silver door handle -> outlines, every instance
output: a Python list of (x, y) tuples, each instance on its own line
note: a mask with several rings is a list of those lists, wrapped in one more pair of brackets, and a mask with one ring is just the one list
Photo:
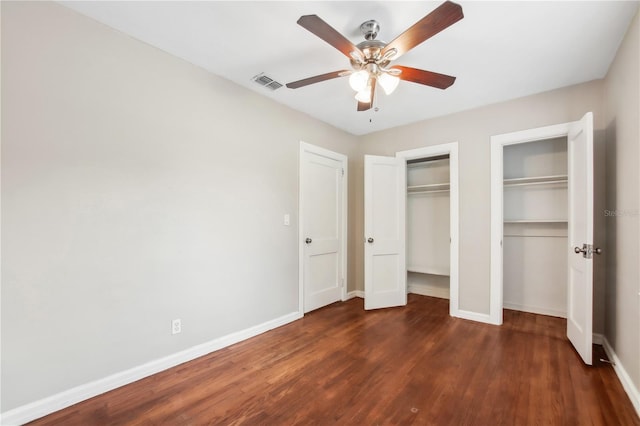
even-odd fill
[(600, 248), (593, 248), (593, 246), (588, 244), (583, 244), (582, 248), (578, 247), (579, 246), (574, 247), (574, 251), (577, 255), (578, 254), (582, 253), (583, 257), (589, 259), (591, 259), (593, 254), (598, 254), (598, 255), (602, 254), (602, 249)]
[(371, 237), (370, 236), (367, 240), (368, 243), (373, 243), (374, 241), (375, 240)]
[(308, 244), (312, 243), (312, 239), (310, 238), (306, 238), (305, 241), (306, 244)]

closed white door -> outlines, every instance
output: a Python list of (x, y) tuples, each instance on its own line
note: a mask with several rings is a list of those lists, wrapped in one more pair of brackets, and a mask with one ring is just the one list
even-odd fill
[(366, 155), (365, 160), (365, 301), (365, 309), (372, 309), (407, 305), (405, 246), (406, 175), (406, 162), (403, 158), (372, 156)]
[(593, 113), (587, 113), (582, 119), (571, 126), (568, 137), (568, 156), (569, 160), (568, 175), (569, 202), (568, 257), (568, 289), (567, 336), (586, 364), (592, 365), (592, 315), (593, 273), (593, 132)]
[(312, 153), (310, 149), (301, 149), (301, 194), (302, 218), (301, 237), (303, 241), (303, 262), (302, 266), (303, 288), (303, 311), (307, 312), (342, 299), (343, 291), (343, 228), (344, 215), (343, 210), (343, 176), (346, 158), (339, 154), (315, 148)]

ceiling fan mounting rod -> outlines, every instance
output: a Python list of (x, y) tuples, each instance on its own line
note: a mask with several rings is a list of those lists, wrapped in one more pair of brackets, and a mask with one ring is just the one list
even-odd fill
[(380, 26), (378, 22), (374, 20), (368, 20), (361, 24), (360, 29), (364, 36), (365, 40), (374, 40), (377, 36), (380, 29)]

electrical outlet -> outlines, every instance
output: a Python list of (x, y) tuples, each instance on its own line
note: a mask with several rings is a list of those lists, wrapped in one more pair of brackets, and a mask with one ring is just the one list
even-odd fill
[(284, 217), (283, 224), (286, 226), (290, 226), (290, 216), (289, 214), (285, 214)]
[(172, 322), (172, 334), (176, 334), (181, 333), (181, 319), (174, 319)]

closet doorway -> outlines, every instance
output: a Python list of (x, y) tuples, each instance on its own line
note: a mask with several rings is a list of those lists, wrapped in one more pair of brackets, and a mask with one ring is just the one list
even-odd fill
[(406, 244), (407, 286), (408, 292), (434, 297), (450, 299), (450, 254), (448, 249), (450, 242), (450, 162), (449, 155), (433, 157), (421, 158), (407, 161), (407, 181)]
[(399, 152), (393, 157), (365, 156), (365, 309), (372, 309), (405, 305), (407, 292), (450, 299), (450, 315), (458, 317), (458, 143), (450, 143)]
[(503, 307), (518, 310), (567, 318), (567, 336), (587, 365), (591, 364), (592, 324), (593, 256), (600, 251), (593, 248), (593, 113), (588, 113), (579, 121), (495, 136), (491, 140), (492, 155), (491, 162), (491, 214), (491, 291), (490, 314), (492, 323), (502, 324)]

